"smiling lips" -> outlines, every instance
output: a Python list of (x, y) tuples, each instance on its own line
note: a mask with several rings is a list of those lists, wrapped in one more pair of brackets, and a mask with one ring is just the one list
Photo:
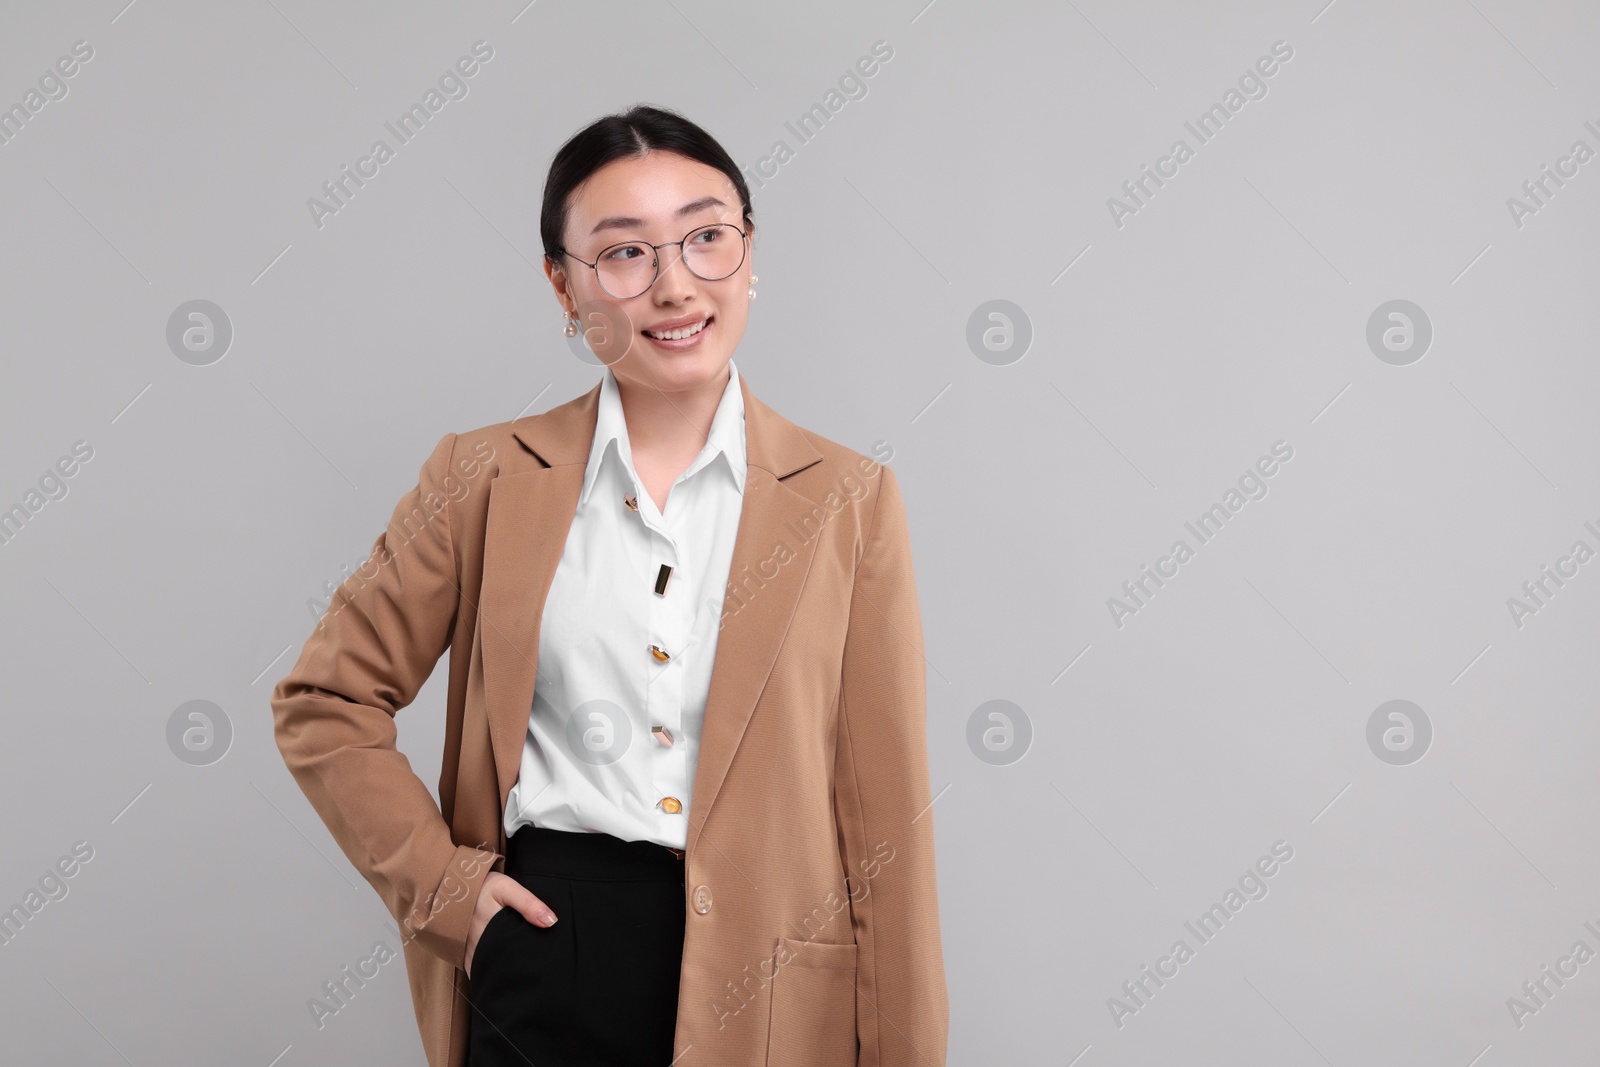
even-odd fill
[(698, 333), (710, 323), (712, 316), (708, 316), (684, 326), (663, 330), (642, 330), (646, 335), (659, 340), (680, 340), (693, 336)]

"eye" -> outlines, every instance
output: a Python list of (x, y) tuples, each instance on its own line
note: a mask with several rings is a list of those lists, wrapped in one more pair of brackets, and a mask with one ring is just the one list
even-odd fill
[(602, 257), (605, 261), (618, 262), (631, 262), (647, 254), (645, 249), (641, 246), (636, 244), (629, 244), (613, 248)]
[(694, 236), (693, 243), (702, 245), (721, 242), (726, 235), (723, 227), (718, 226), (697, 232)]

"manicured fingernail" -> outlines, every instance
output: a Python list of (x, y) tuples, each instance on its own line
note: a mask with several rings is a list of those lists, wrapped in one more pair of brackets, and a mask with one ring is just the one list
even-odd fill
[(552, 913), (546, 912), (544, 918), (544, 925), (547, 926), (553, 925), (557, 920), (556, 916)]

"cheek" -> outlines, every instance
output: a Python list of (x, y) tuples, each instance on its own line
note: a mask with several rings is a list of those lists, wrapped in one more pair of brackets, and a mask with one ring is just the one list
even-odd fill
[(748, 298), (745, 288), (741, 288), (734, 294), (730, 294), (721, 304), (718, 310), (719, 317), (725, 325), (735, 330), (743, 328), (748, 320), (751, 302)]

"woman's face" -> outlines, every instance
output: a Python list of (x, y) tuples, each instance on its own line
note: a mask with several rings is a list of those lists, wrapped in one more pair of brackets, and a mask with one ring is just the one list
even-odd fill
[[(597, 354), (620, 379), (645, 387), (673, 393), (702, 386), (721, 378), (747, 324), (752, 259), (749, 241), (728, 230), (720, 235), (744, 247), (744, 262), (727, 278), (709, 282), (688, 269), (682, 248), (675, 244), (659, 250), (660, 274), (644, 293), (621, 300), (601, 289), (598, 273), (573, 258), (592, 264), (603, 250), (622, 242), (640, 241), (658, 245), (681, 241), (694, 229), (725, 222), (744, 230), (741, 201), (732, 183), (722, 172), (673, 152), (652, 151), (644, 155), (615, 160), (595, 172), (569, 196), (563, 247), (571, 254), (545, 267), (564, 309), (578, 311), (580, 330), (588, 331)], [(705, 320), (698, 334), (678, 340), (651, 337), (660, 330), (690, 328)], [(636, 268), (640, 260), (647, 279), (649, 258), (633, 257)]]

